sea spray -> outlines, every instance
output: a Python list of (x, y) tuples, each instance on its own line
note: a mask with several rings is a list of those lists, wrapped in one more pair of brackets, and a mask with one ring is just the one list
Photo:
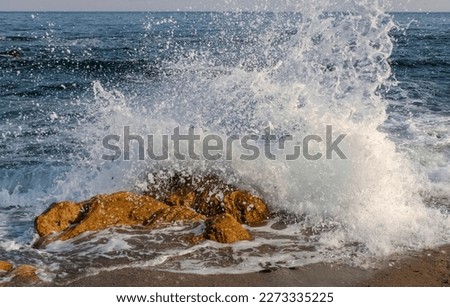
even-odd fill
[[(336, 157), (314, 161), (300, 157), (292, 162), (282, 158), (272, 162), (263, 155), (253, 161), (243, 161), (237, 153), (232, 161), (179, 161), (172, 155), (168, 161), (134, 161), (135, 166), (126, 170), (119, 166), (120, 172), (128, 172), (128, 178), (135, 178), (144, 164), (149, 173), (161, 169), (183, 170), (193, 173), (211, 171), (260, 193), (275, 210), (306, 216), (305, 223), (312, 227), (330, 226), (333, 230), (325, 232), (320, 240), (324, 245), (341, 246), (354, 243), (360, 244), (372, 254), (387, 254), (405, 247), (423, 247), (445, 238), (448, 234), (448, 225), (443, 216), (424, 206), (419, 195), (422, 180), (410, 162), (378, 128), (386, 119), (386, 102), (378, 92), (381, 86), (387, 86), (391, 71), (388, 61), (393, 45), (389, 33), (395, 24), (379, 4), (365, 1), (348, 1), (347, 5), (353, 9), (342, 13), (333, 11), (334, 6), (320, 2), (314, 5), (299, 5), (296, 13), (261, 13), (255, 17), (242, 12), (222, 16), (226, 25), (253, 24), (250, 28), (238, 28), (249, 41), (241, 49), (224, 55), (228, 62), (219, 66), (210, 63), (218, 62), (212, 51), (181, 54), (176, 61), (164, 63), (177, 72), (162, 79), (159, 94), (147, 93), (137, 111), (120, 105), (127, 105), (121, 94), (109, 94), (97, 82), (94, 86), (98, 100), (106, 100), (112, 105), (98, 123), (115, 129), (119, 136), (124, 125), (130, 125), (137, 134), (170, 134), (174, 127), (195, 128), (199, 134), (214, 133), (225, 138), (230, 135), (263, 135), (268, 126), (280, 137), (288, 135), (293, 137), (292, 144), (300, 144), (305, 135), (322, 135), (326, 125), (331, 125), (335, 134), (346, 134), (342, 144), (347, 160)], [(230, 35), (229, 44), (237, 34), (225, 32)], [(117, 165), (133, 162), (113, 161)], [(261, 141), (258, 145), (262, 151), (264, 145)]]

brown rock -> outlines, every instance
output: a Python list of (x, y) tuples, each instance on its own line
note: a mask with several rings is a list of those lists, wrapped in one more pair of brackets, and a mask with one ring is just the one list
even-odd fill
[(115, 226), (136, 226), (143, 225), (146, 220), (153, 214), (158, 211), (167, 207), (166, 205), (148, 196), (139, 195), (129, 192), (120, 192), (109, 195), (100, 195), (92, 198), (88, 204), (88, 211), (85, 218), (62, 233), (57, 239), (62, 240), (66, 240), (77, 236), (87, 231), (96, 231)]
[(219, 214), (226, 213), (226, 212), (232, 214), (234, 208), (230, 207), (227, 207), (223, 201), (226, 193), (229, 191), (220, 188), (222, 187), (214, 187), (208, 186), (202, 188), (198, 190), (195, 201), (192, 206), (195, 211), (206, 216), (211, 217)]
[[(129, 192), (119, 192), (108, 195), (99, 195), (81, 203), (65, 202), (54, 204), (40, 216), (36, 218), (35, 224), (38, 233), (43, 237), (35, 243), (35, 247), (47, 244), (55, 240), (66, 240), (75, 237), (84, 232), (89, 231), (96, 231), (115, 226), (135, 226), (142, 225), (156, 212), (168, 206), (148, 196), (139, 195)], [(55, 236), (48, 236), (56, 232), (63, 232)]]
[(224, 213), (229, 213), (241, 223), (252, 225), (260, 223), (267, 219), (271, 215), (265, 203), (259, 198), (245, 191), (235, 190), (228, 189), (224, 191), (215, 189), (211, 190), (207, 189), (202, 189), (201, 192), (196, 194), (192, 191), (185, 196), (176, 193), (169, 198), (172, 204), (189, 206), (199, 213), (208, 217), (212, 217)]
[(230, 193), (226, 196), (224, 200), (225, 208), (230, 211), (229, 213), (235, 217), (240, 223), (244, 223), (249, 225), (253, 225), (261, 222), (269, 218), (270, 213), (265, 203), (259, 198), (253, 195), (246, 191), (235, 191)]
[(193, 207), (195, 203), (196, 197), (196, 195), (194, 191), (185, 192), (185, 193), (179, 191), (179, 192), (175, 193), (171, 195), (167, 198), (167, 202), (171, 205), (178, 206)]
[(46, 236), (52, 233), (62, 231), (68, 228), (71, 224), (75, 222), (79, 215), (82, 210), (82, 205), (83, 204), (65, 201), (64, 202), (56, 203), (52, 204), (46, 211), (36, 218), (35, 223), (35, 227), (37, 231), (40, 236)]
[(205, 241), (206, 239), (204, 235), (202, 234), (198, 235), (191, 235), (185, 238), (186, 241), (194, 245), (199, 244)]
[[(81, 203), (65, 202), (54, 204), (35, 220), (37, 232), (42, 236), (35, 244), (35, 248), (56, 240), (68, 240), (88, 231), (96, 231), (116, 226), (145, 226), (152, 228), (178, 223), (187, 223), (203, 221), (210, 217), (206, 224), (206, 233), (204, 238), (226, 243), (250, 239), (250, 234), (238, 223), (244, 223), (252, 225), (262, 222), (269, 217), (269, 210), (261, 199), (245, 191), (238, 190), (233, 186), (225, 183), (216, 176), (212, 175), (201, 177), (196, 177), (175, 173), (159, 173), (152, 178), (152, 184), (145, 196), (127, 192), (120, 192), (109, 195), (99, 195)], [(192, 242), (198, 242), (202, 240), (201, 235)], [(168, 204), (156, 200), (157, 197)]]
[(221, 214), (206, 221), (205, 234), (204, 233), (205, 238), (211, 240), (216, 241), (222, 243), (233, 243), (237, 241), (246, 240), (250, 240), (251, 238), (250, 234), (243, 227), (232, 215), (225, 213), (226, 214)]
[(166, 173), (154, 174), (152, 183), (148, 185), (148, 189), (146, 194), (166, 202), (171, 205), (180, 206), (188, 206), (193, 207), (197, 203), (203, 203), (208, 201), (212, 196), (216, 196), (235, 189), (231, 186), (226, 184), (216, 176), (210, 175), (199, 177), (177, 173), (174, 174)]
[(169, 171), (162, 171), (151, 175), (152, 179), (149, 183), (145, 192), (145, 194), (152, 197), (165, 202), (168, 202), (168, 198), (173, 194), (179, 193), (180, 195), (184, 195), (196, 189), (198, 182), (202, 180), (202, 178), (198, 179), (191, 176), (190, 175), (177, 172), (178, 173), (173, 173)]
[(1, 274), (6, 273), (12, 270), (14, 266), (13, 265), (12, 263), (5, 261), (0, 261), (0, 275), (3, 275)]
[(180, 182), (181, 178), (173, 179), (172, 183), (175, 182), (175, 187), (168, 187), (169, 184), (161, 185), (169, 189), (172, 194), (165, 199), (170, 205), (191, 207), (197, 212), (208, 217), (212, 217), (224, 213), (228, 213), (235, 217), (241, 223), (252, 225), (260, 223), (268, 218), (270, 214), (266, 205), (263, 200), (245, 191), (238, 190), (234, 187), (223, 182), (216, 176), (207, 176), (199, 180), (195, 180), (190, 177), (183, 177), (184, 187)]
[(206, 219), (206, 217), (197, 213), (190, 208), (184, 207), (168, 207), (158, 211), (150, 217), (150, 219), (144, 224), (147, 226), (153, 228), (158, 227), (163, 225), (172, 224), (178, 222), (184, 223), (187, 222), (192, 222), (201, 221)]
[(32, 285), (38, 283), (40, 280), (38, 276), (37, 275), (37, 271), (36, 267), (29, 265), (22, 265), (11, 271), (8, 275), (9, 278), (10, 276), (10, 281), (5, 284), (7, 286), (13, 286)]
[(234, 187), (225, 183), (219, 178), (216, 176), (206, 176), (203, 180), (199, 181), (195, 191), (196, 193), (196, 197), (194, 203), (192, 207), (195, 211), (206, 216), (210, 217), (227, 212), (230, 213), (234, 208), (228, 208), (224, 202), (224, 199), (227, 194), (235, 190)]

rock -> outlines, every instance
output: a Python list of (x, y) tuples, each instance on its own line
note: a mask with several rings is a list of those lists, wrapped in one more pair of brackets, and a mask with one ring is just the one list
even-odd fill
[(237, 190), (232, 190), (228, 189), (224, 191), (220, 190), (214, 190), (204, 189), (202, 192), (197, 194), (193, 200), (190, 200), (193, 198), (191, 194), (188, 195), (188, 200), (186, 201), (178, 194), (176, 198), (178, 203), (188, 204), (197, 212), (208, 217), (212, 217), (224, 213), (229, 213), (241, 223), (252, 225), (260, 223), (266, 220), (270, 214), (268, 209), (264, 202), (259, 198), (250, 194), (249, 192)]
[(189, 243), (194, 245), (199, 244), (205, 241), (206, 239), (204, 234), (199, 234), (201, 235), (192, 235), (185, 237), (185, 241), (187, 241)]
[[(136, 226), (143, 225), (152, 215), (160, 210), (168, 207), (168, 206), (148, 196), (139, 195), (129, 192), (120, 192), (108, 195), (99, 195), (81, 203), (65, 202), (54, 204), (46, 211), (36, 219), (35, 225), (38, 232), (43, 238), (34, 246), (37, 247), (55, 240), (66, 240), (75, 237), (84, 232), (89, 231), (96, 231), (115, 226)], [(50, 237), (48, 235), (57, 232), (62, 232), (58, 235)]]
[(42, 214), (36, 218), (35, 224), (37, 232), (42, 237), (34, 244), (37, 248), (56, 240), (68, 240), (88, 231), (97, 231), (116, 226), (144, 226), (148, 228), (155, 228), (180, 223), (192, 223), (206, 220), (205, 225), (205, 234), (197, 235), (189, 240), (193, 242), (199, 242), (205, 239), (226, 243), (250, 239), (249, 233), (243, 228), (241, 224), (255, 225), (264, 221), (269, 217), (270, 213), (263, 200), (246, 191), (239, 190), (235, 187), (224, 182), (219, 177), (211, 175), (199, 177), (176, 173), (159, 173), (152, 177), (150, 188), (145, 195), (139, 195), (129, 192), (120, 192), (108, 195), (99, 195), (81, 203), (65, 202), (53, 204)]
[(250, 240), (251, 238), (250, 234), (243, 227), (233, 216), (227, 213), (225, 213), (206, 220), (204, 237), (207, 239), (219, 242), (220, 243), (233, 243), (237, 241), (246, 240)]
[(0, 261), (0, 276), (1, 276), (7, 273), (13, 269), (14, 265), (12, 263), (5, 261)]
[(27, 286), (35, 284), (39, 282), (40, 280), (38, 276), (36, 267), (29, 265), (21, 265), (15, 269), (10, 272), (6, 277), (9, 281), (0, 284), (0, 286)]
[(77, 203), (65, 201), (64, 202), (56, 203), (52, 204), (46, 211), (36, 218), (35, 223), (35, 227), (37, 231), (40, 236), (46, 236), (52, 233), (56, 232), (60, 232), (68, 228), (71, 224), (75, 222), (79, 216), (82, 210), (82, 203)]
[(19, 58), (21, 57), (21, 53), (20, 51), (16, 49), (11, 49), (13, 50), (9, 50), (4, 52), (0, 52), (0, 56), (10, 57), (15, 58)]
[(181, 196), (187, 194), (190, 190), (194, 190), (197, 185), (197, 180), (193, 177), (187, 174), (176, 172), (164, 171), (160, 171), (160, 172), (149, 175), (149, 180), (145, 194), (161, 201), (166, 202), (171, 195), (177, 192), (181, 192)]
[(153, 228), (168, 224), (179, 223), (193, 222), (205, 220), (206, 217), (197, 213), (190, 208), (184, 207), (168, 207), (158, 211), (151, 216), (149, 220), (144, 224), (147, 226)]
[(179, 173), (162, 172), (151, 176), (152, 179), (147, 188), (144, 194), (154, 197), (172, 205), (176, 205), (191, 206), (197, 198), (205, 192), (204, 198), (207, 198), (209, 193), (214, 191), (219, 192), (224, 192), (227, 190), (235, 190), (232, 186), (226, 184), (215, 175), (207, 175), (202, 177)]
[(195, 203), (196, 197), (196, 195), (194, 191), (184, 193), (180, 192), (170, 195), (167, 199), (167, 201), (170, 205), (177, 206), (193, 207)]
[[(159, 185), (167, 188), (173, 193), (164, 199), (169, 205), (178, 206), (185, 206), (193, 208), (198, 213), (210, 217), (224, 213), (228, 213), (235, 217), (239, 222), (251, 225), (261, 223), (269, 217), (270, 213), (264, 201), (246, 191), (239, 190), (232, 186), (225, 183), (216, 176), (210, 176), (197, 180), (190, 177), (182, 177), (185, 184), (182, 186), (180, 176), (172, 180), (174, 184), (171, 188), (168, 183), (163, 185)], [(168, 195), (167, 191), (159, 195)]]
[(263, 200), (253, 195), (246, 191), (235, 191), (230, 193), (226, 196), (224, 200), (225, 207), (232, 212), (228, 212), (235, 217), (240, 223), (244, 223), (250, 225), (258, 224), (264, 221), (270, 217), (270, 213), (266, 205)]
[(39, 281), (39, 279), (37, 275), (37, 268), (31, 265), (21, 265), (11, 272), (14, 281), (35, 282)]
[(115, 226), (136, 226), (143, 225), (146, 220), (153, 214), (158, 211), (168, 206), (150, 197), (139, 195), (129, 192), (119, 192), (109, 195), (100, 195), (91, 199), (88, 204), (88, 211), (83, 219), (79, 223), (74, 225), (62, 233), (58, 238), (60, 240), (67, 240), (75, 237), (87, 231), (96, 231)]
[(210, 217), (227, 212), (233, 215), (234, 208), (230, 207), (227, 207), (225, 203), (223, 202), (226, 195), (231, 192), (234, 191), (234, 187), (227, 185), (221, 181), (216, 177), (211, 177), (203, 181), (202, 181), (195, 191), (196, 195), (195, 199), (191, 206), (195, 211), (206, 216)]

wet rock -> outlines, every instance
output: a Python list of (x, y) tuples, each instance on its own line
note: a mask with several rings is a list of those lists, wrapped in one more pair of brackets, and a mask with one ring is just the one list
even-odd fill
[(194, 245), (199, 244), (205, 241), (206, 239), (204, 234), (200, 234), (202, 235), (192, 235), (185, 237), (185, 241), (187, 241), (189, 243)]
[(177, 172), (164, 171), (160, 171), (160, 172), (149, 175), (147, 188), (144, 194), (164, 202), (168, 202), (168, 198), (169, 198), (174, 194), (180, 193), (180, 195), (185, 195), (194, 190), (197, 186), (198, 180), (188, 174)]
[(12, 282), (17, 283), (23, 283), (30, 284), (38, 282), (40, 280), (38, 276), (37, 275), (37, 268), (31, 265), (21, 265), (11, 272), (10, 274), (12, 277)]
[(0, 261), (0, 276), (4, 276), (5, 275), (13, 269), (14, 265), (11, 263), (7, 261)]
[(151, 216), (149, 220), (144, 224), (147, 226), (153, 228), (176, 223), (183, 223), (201, 221), (206, 219), (206, 217), (197, 213), (190, 208), (184, 207), (168, 207), (158, 211)]
[(0, 56), (6, 57), (19, 58), (22, 56), (20, 51), (16, 49), (12, 49), (14, 50), (3, 51), (5, 52), (0, 52)]
[(36, 230), (40, 236), (46, 236), (52, 233), (56, 232), (60, 232), (66, 229), (73, 223), (76, 221), (82, 210), (82, 203), (77, 203), (65, 201), (64, 202), (56, 203), (52, 204), (46, 211), (36, 218), (35, 222), (35, 226)]
[(54, 204), (36, 219), (35, 223), (37, 232), (41, 237), (34, 245), (38, 248), (56, 240), (68, 240), (88, 231), (97, 231), (116, 226), (145, 226), (150, 229), (181, 223), (185, 224), (205, 221), (205, 233), (201, 235), (197, 234), (191, 241), (195, 243), (208, 239), (224, 243), (231, 243), (236, 241), (251, 239), (249, 234), (240, 224), (256, 225), (264, 221), (269, 217), (270, 213), (263, 200), (246, 191), (239, 190), (233, 186), (225, 183), (216, 176), (210, 175), (202, 177), (195, 177), (188, 175), (163, 173), (152, 177), (150, 188), (145, 195), (139, 195), (129, 192), (120, 192), (108, 195), (99, 195), (81, 203), (63, 202)]
[(251, 225), (255, 224), (260, 223), (269, 218), (270, 213), (265, 203), (259, 198), (253, 195), (246, 191), (234, 191), (227, 195), (224, 200), (225, 207), (229, 208), (230, 212), (239, 222)]
[(33, 285), (41, 281), (40, 280), (37, 274), (37, 268), (33, 266), (29, 265), (21, 265), (15, 269), (10, 272), (6, 277), (8, 281), (0, 284), (0, 286), (26, 286)]
[(231, 186), (227, 185), (221, 181), (216, 177), (210, 177), (198, 183), (200, 184), (195, 188), (195, 199), (191, 206), (195, 211), (206, 216), (211, 217), (220, 214), (225, 213), (229, 213), (233, 215), (234, 208), (224, 203), (225, 196), (235, 190), (235, 188)]
[(77, 236), (87, 231), (96, 231), (115, 226), (136, 226), (143, 225), (146, 220), (153, 214), (158, 211), (167, 207), (166, 205), (150, 197), (139, 195), (129, 192), (120, 192), (109, 195), (102, 195), (92, 198), (88, 206), (88, 211), (83, 219), (79, 223), (74, 225), (65, 231), (57, 238), (60, 240), (66, 240)]
[(166, 205), (150, 197), (136, 194), (129, 192), (120, 192), (108, 195), (99, 195), (94, 197), (89, 200), (79, 203), (64, 202), (52, 205), (49, 209), (36, 219), (36, 228), (39, 234), (44, 237), (55, 232), (63, 232), (56, 236), (48, 237), (40, 241), (37, 247), (55, 240), (67, 240), (75, 237), (87, 231), (96, 231), (115, 226), (135, 226), (142, 225), (155, 213), (162, 209), (167, 208)]
[(228, 213), (235, 217), (239, 222), (251, 225), (257, 224), (266, 220), (270, 214), (268, 209), (263, 200), (246, 191), (239, 190), (233, 186), (225, 183), (216, 176), (210, 176), (197, 180), (191, 177), (183, 177), (184, 186), (180, 182), (181, 178), (173, 179), (171, 183), (175, 182), (175, 186), (170, 188), (171, 195), (167, 196), (165, 200), (169, 205), (190, 207), (200, 214), (211, 217), (224, 213)]
[(195, 203), (196, 199), (196, 195), (194, 191), (186, 192), (187, 193), (180, 192), (170, 195), (167, 199), (167, 201), (170, 205), (177, 206), (193, 207)]
[(204, 237), (207, 239), (219, 242), (220, 243), (232, 243), (243, 240), (250, 240), (251, 238), (250, 234), (247, 231), (233, 216), (227, 213), (223, 213), (207, 220), (205, 226), (205, 230)]

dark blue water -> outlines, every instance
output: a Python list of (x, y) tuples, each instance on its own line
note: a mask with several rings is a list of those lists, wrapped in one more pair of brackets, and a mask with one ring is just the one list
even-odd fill
[[(336, 31), (309, 28), (298, 24), (314, 24), (303, 13), (176, 13), (0, 13), (0, 222), (0, 257), (49, 265), (46, 259), (57, 260), (59, 253), (76, 263), (100, 251), (86, 245), (75, 254), (67, 245), (51, 247), (44, 256), (29, 248), (36, 237), (32, 220), (52, 202), (67, 199), (81, 200), (94, 194), (136, 188), (137, 184), (130, 178), (144, 169), (158, 169), (157, 164), (112, 163), (98, 160), (102, 153), (101, 137), (118, 127), (133, 124), (137, 127), (160, 127), (164, 131), (164, 124), (199, 125), (223, 133), (257, 131), (269, 122), (284, 131), (305, 125), (309, 117), (301, 110), (301, 106), (319, 105), (337, 116), (355, 96), (380, 102), (353, 102), (351, 109), (356, 114), (351, 124), (367, 121), (366, 127), (375, 122), (374, 115), (387, 110), (386, 119), (374, 128), (374, 135), (381, 132), (391, 141), (375, 155), (393, 167), (389, 178), (401, 178), (401, 163), (389, 157), (399, 154), (420, 182), (411, 194), (419, 194), (439, 209), (435, 212), (419, 211), (431, 220), (440, 214), (445, 215), (450, 193), (450, 14), (442, 13), (425, 14), (401, 13), (392, 15), (396, 26), (388, 31), (394, 49), (387, 61), (392, 70), (389, 78), (381, 77), (387, 64), (371, 70), (383, 61), (364, 53), (364, 46), (386, 52), (369, 37), (374, 30), (353, 34), (343, 21), (349, 18), (346, 14), (336, 17)], [(239, 180), (258, 191), (282, 209), (290, 208), (297, 198), (301, 209), (338, 224), (345, 234), (353, 217), (351, 203), (363, 189), (358, 187), (347, 192), (324, 181), (316, 180), (313, 174), (321, 174), (321, 169), (277, 164), (272, 175), (261, 172), (262, 168), (271, 169), (270, 163), (250, 167), (241, 173), (235, 165), (231, 166)], [(416, 235), (393, 230), (391, 236), (377, 246), (370, 245), (373, 229), (361, 229), (362, 236), (348, 236), (367, 245), (368, 254), (387, 254), (399, 247), (414, 247)], [(365, 166), (359, 162), (348, 168), (356, 176), (368, 171), (367, 194), (362, 200), (390, 198), (388, 189), (376, 191), (372, 184), (377, 176), (375, 162)], [(308, 93), (298, 103), (300, 109), (297, 123), (292, 110), (277, 102), (303, 82), (326, 98)], [(301, 51), (327, 43), (327, 36), (348, 39), (350, 48), (334, 52)], [(335, 201), (344, 200), (337, 211), (320, 204), (317, 210), (310, 205), (321, 196), (340, 192)], [(434, 234), (440, 231), (444, 238), (449, 229), (448, 220), (427, 233), (430, 245), (444, 242)], [(313, 259), (328, 260), (321, 250), (312, 257), (302, 252), (292, 258), (307, 264)], [(305, 175), (317, 188), (312, 192), (295, 192), (297, 180), (302, 191)], [(326, 247), (345, 243), (345, 239), (334, 239), (328, 235), (319, 240)], [(260, 261), (294, 261), (280, 258), (287, 243), (280, 239), (279, 254)], [(352, 65), (342, 64), (341, 56), (353, 51), (358, 59)], [(130, 254), (126, 257), (141, 261), (155, 258), (153, 254)], [(349, 86), (327, 96), (335, 81)], [(119, 250), (126, 249), (129, 237), (121, 237), (120, 244), (114, 245)], [(361, 218), (374, 214), (368, 205), (359, 213)], [(394, 211), (388, 225), (401, 224)], [(255, 183), (252, 178), (267, 178), (268, 185)], [(343, 175), (341, 180), (345, 187), (355, 185)], [(374, 85), (374, 91), (368, 94), (358, 89)], [(387, 33), (382, 21), (379, 26), (380, 37)], [(332, 15), (321, 14), (323, 24)], [(251, 258), (250, 271), (259, 262)], [(295, 245), (307, 244), (301, 240), (292, 239)], [(19, 57), (10, 56), (12, 50), (18, 51)], [(255, 249), (266, 242), (253, 242)], [(274, 197), (274, 188), (282, 195)], [(394, 186), (388, 179), (383, 185)], [(345, 73), (345, 67), (356, 75)], [(158, 257), (154, 265), (162, 265)], [(309, 57), (304, 63), (297, 59)], [(58, 272), (59, 266), (48, 271)], [(296, 229), (288, 234), (295, 237)], [(419, 248), (429, 245), (416, 243)], [(389, 40), (384, 45), (389, 50)]]
[[(386, 125), (388, 133), (395, 139), (400, 146), (411, 148), (424, 147), (424, 152), (418, 154), (413, 152), (413, 159), (429, 168), (428, 173), (430, 178), (435, 181), (449, 182), (449, 175), (448, 170), (450, 149), (448, 145), (450, 105), (450, 51), (448, 47), (450, 43), (450, 15), (446, 13), (396, 13), (394, 18), (398, 25), (397, 29), (392, 31), (392, 35), (395, 45), (390, 61), (397, 84), (385, 96), (390, 104), (388, 108), (389, 118)], [(433, 155), (439, 151), (439, 158)]]
[[(254, 33), (240, 31), (253, 21), (248, 14), (231, 17), (213, 13), (38, 13), (1, 13), (0, 18), (5, 26), (0, 36), (0, 53), (18, 49), (21, 55), (19, 59), (0, 57), (1, 79), (1, 125), (12, 125), (12, 129), (4, 129), (3, 149), (1, 164), (7, 165), (54, 162), (63, 162), (72, 154), (79, 154), (82, 149), (71, 136), (71, 131), (87, 119), (85, 112), (86, 106), (79, 101), (93, 99), (92, 82), (99, 81), (106, 87), (110, 87), (130, 93), (141, 93), (143, 87), (158, 91), (159, 81), (178, 72), (169, 64), (188, 59), (193, 52), (207, 54), (208, 61), (212, 62), (211, 74), (220, 74), (221, 65), (231, 67), (238, 65), (253, 67), (264, 65), (263, 60), (255, 56), (253, 46), (263, 25), (256, 24)], [(54, 111), (61, 120), (55, 121), (50, 117)], [(62, 142), (45, 141), (64, 137)], [(230, 27), (223, 28), (223, 21)]]
[[(391, 58), (391, 63), (394, 70), (396, 78), (401, 82), (399, 87), (408, 93), (408, 98), (415, 101), (417, 104), (422, 101), (421, 105), (425, 106), (429, 110), (438, 113), (442, 113), (448, 115), (449, 109), (449, 102), (448, 97), (450, 93), (449, 78), (450, 53), (448, 49), (449, 40), (450, 22), (448, 13), (419, 14), (411, 13), (395, 14), (395, 19), (403, 28), (393, 32), (393, 36), (396, 42), (394, 51)], [(406, 104), (409, 104), (405, 97)], [(397, 97), (392, 96), (393, 100)]]

